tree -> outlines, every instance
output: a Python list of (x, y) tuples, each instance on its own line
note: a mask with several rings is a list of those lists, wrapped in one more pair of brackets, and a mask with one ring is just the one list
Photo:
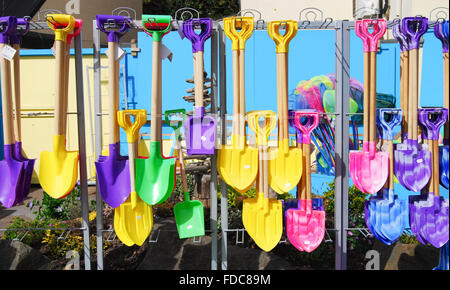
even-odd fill
[[(178, 9), (186, 7), (192, 8), (199, 11), (199, 17), (208, 17), (214, 20), (220, 19), (227, 16), (231, 16), (237, 14), (240, 10), (240, 0), (143, 0), (143, 14), (169, 15), (175, 16), (175, 13)], [(181, 15), (177, 15), (178, 19)]]

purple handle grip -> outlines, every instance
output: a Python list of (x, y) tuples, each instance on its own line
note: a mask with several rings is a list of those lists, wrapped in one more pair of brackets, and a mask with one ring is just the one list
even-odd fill
[[(393, 140), (394, 136), (394, 132), (393, 131), (394, 127), (400, 124), (402, 119), (402, 111), (399, 109), (380, 108), (382, 109), (377, 109), (377, 113), (376, 118), (377, 126), (379, 130), (381, 139), (386, 140)], [(386, 121), (386, 116), (391, 117)]]
[[(204, 44), (207, 39), (212, 35), (212, 18), (201, 18), (191, 19), (193, 18), (183, 21), (183, 32), (186, 38), (188, 38), (192, 43), (192, 47), (193, 53), (204, 50)], [(195, 24), (199, 24), (201, 28), (200, 34), (197, 34), (194, 29)]]
[[(423, 133), (425, 139), (432, 140), (439, 140), (439, 134), (440, 128), (444, 125), (447, 120), (448, 116), (448, 110), (445, 108), (420, 108), (418, 111), (418, 117)], [(432, 117), (430, 120), (430, 115)]]
[[(363, 42), (364, 52), (372, 52), (377, 51), (378, 42), (381, 37), (385, 34), (387, 27), (387, 23), (385, 19), (366, 19), (362, 20), (357, 20), (355, 24), (355, 32), (357, 36), (361, 38)], [(373, 31), (371, 34), (369, 31), (369, 25), (373, 25)]]
[(0, 30), (1, 28), (0, 37), (0, 43), (9, 44), (10, 42), (10, 38), (14, 36), (16, 32), (17, 26), (17, 18), (13, 16), (7, 16), (3, 17), (0, 17)]
[(295, 129), (296, 131), (296, 140), (297, 144), (302, 143), (303, 138), (303, 134), (301, 130), (295, 126), (295, 111), (293, 110), (289, 110), (288, 113), (289, 125)]
[(408, 45), (410, 50), (415, 49), (419, 49), (420, 45), (420, 38), (425, 34), (428, 29), (428, 18), (424, 17), (406, 17), (402, 19), (402, 24), (401, 29), (404, 34), (407, 35), (409, 43)]
[[(128, 32), (130, 28), (129, 24), (130, 20), (129, 18), (123, 16), (113, 15), (96, 15), (96, 19), (98, 28), (103, 32), (107, 34), (108, 38), (108, 42), (114, 42), (118, 43), (120, 41), (120, 37), (121, 37)], [(110, 31), (106, 30), (105, 25), (105, 24), (109, 24), (109, 25), (113, 24), (117, 26), (121, 26), (120, 30)]]
[(448, 51), (449, 40), (448, 29), (449, 25), (449, 21), (445, 21), (443, 22), (438, 24), (434, 26), (434, 33), (437, 38), (442, 42), (443, 53), (447, 53)]
[(392, 28), (392, 33), (399, 43), (400, 47), (400, 51), (402, 52), (406, 50), (409, 50), (408, 44), (409, 42), (407, 36), (404, 34), (403, 33), (401, 29), (401, 21), (399, 21), (393, 25)]
[[(302, 144), (310, 144), (311, 142), (311, 132), (318, 126), (319, 122), (319, 115), (317, 111), (313, 110), (302, 110), (300, 111), (296, 111), (295, 114), (295, 126), (297, 127), (302, 131), (303, 135), (303, 140)], [(302, 124), (301, 120), (302, 116), (307, 118), (307, 122), (306, 124)]]
[(29, 28), (29, 20), (28, 20), (25, 18), (17, 18), (17, 26), (25, 27), (22, 29), (16, 29), (16, 32), (12, 38), (13, 40), (13, 44), (18, 44), (20, 43), (23, 36), (24, 35), (28, 32)]

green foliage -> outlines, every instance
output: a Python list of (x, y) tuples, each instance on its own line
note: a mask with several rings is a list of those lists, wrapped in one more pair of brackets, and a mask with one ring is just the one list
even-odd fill
[[(168, 0), (164, 1), (154, 0), (143, 0), (143, 14), (170, 15), (175, 18), (175, 12), (179, 9), (187, 7), (195, 9), (199, 11), (200, 17), (209, 17), (215, 20), (228, 16), (235, 15), (240, 9), (240, 0), (205, 0), (201, 1), (195, 0)], [(180, 13), (176, 17), (180, 19)]]
[[(37, 209), (33, 213), (38, 219), (46, 221), (54, 219), (57, 220), (68, 220), (76, 218), (81, 216), (81, 206), (80, 189), (77, 185), (70, 194), (65, 197), (61, 199), (56, 199), (50, 196), (44, 192), (42, 202), (35, 199), (29, 204), (30, 210)], [(90, 206), (90, 211), (94, 210), (96, 206), (95, 201), (96, 200), (92, 200)]]
[[(5, 231), (4, 234), (3, 239), (13, 240), (17, 238), (17, 239), (21, 239), (23, 237), (22, 242), (30, 246), (35, 245), (40, 243), (45, 234), (44, 230), (29, 231), (24, 237), (23, 234), (25, 233), (22, 231), (9, 230), (11, 231)], [(26, 221), (25, 219), (18, 217), (14, 217), (13, 221), (5, 228), (9, 229), (13, 229), (34, 228), (44, 228), (49, 226), (49, 222), (52, 223), (56, 222), (56, 220), (49, 220), (45, 221), (41, 219), (35, 219), (31, 221)]]

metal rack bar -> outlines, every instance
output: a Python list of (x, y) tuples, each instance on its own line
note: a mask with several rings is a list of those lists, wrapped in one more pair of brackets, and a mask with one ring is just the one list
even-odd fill
[(335, 183), (335, 226), (336, 230), (335, 250), (335, 270), (346, 270), (347, 238), (347, 233), (345, 230), (348, 226), (348, 191), (349, 179), (348, 175), (349, 153), (349, 125), (349, 119), (348, 115), (349, 107), (349, 92), (348, 87), (350, 79), (350, 60), (349, 52), (350, 38), (348, 25), (348, 21), (336, 21), (336, 40), (335, 49), (336, 63), (335, 67), (336, 71), (336, 80), (335, 95), (336, 111), (341, 113), (336, 116), (335, 141), (336, 146)]
[[(93, 20), (93, 49), (94, 95), (94, 105), (95, 117), (94, 121), (95, 125), (95, 155), (97, 161), (102, 151), (102, 138), (103, 132), (102, 128), (101, 99), (101, 80), (100, 41), (100, 31), (97, 27), (96, 20)], [(98, 186), (96, 181), (96, 211), (97, 215), (96, 219), (97, 241), (97, 270), (103, 270), (103, 203)]]

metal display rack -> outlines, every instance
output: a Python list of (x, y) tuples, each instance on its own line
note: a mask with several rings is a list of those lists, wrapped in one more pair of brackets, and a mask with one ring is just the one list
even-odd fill
[[(51, 231), (62, 231), (58, 239), (65, 239), (72, 231), (80, 231), (83, 233), (84, 255), (84, 266), (85, 270), (91, 270), (90, 244), (89, 241), (89, 212), (87, 166), (86, 160), (85, 127), (85, 122), (83, 82), (83, 75), (82, 71), (83, 67), (82, 52), (82, 31), (78, 35), (73, 38), (75, 59), (76, 96), (76, 100), (77, 112), (68, 112), (67, 114), (77, 114), (78, 141), (79, 161), (79, 182), (80, 190), (81, 212), (81, 227), (77, 228), (56, 228), (52, 227), (34, 228), (18, 228), (0, 229), (0, 231), (14, 231), (18, 232), (17, 240), (21, 240), (32, 231), (50, 230)], [(36, 31), (44, 30), (51, 31), (46, 22), (40, 19), (41, 14), (56, 13), (62, 13), (57, 10), (43, 10), (39, 12), (37, 21), (33, 21), (29, 20), (29, 30)], [(32, 116), (48, 115), (52, 115), (47, 112), (37, 112)]]
[[(335, 113), (322, 113), (321, 115), (333, 115), (335, 119), (335, 152), (336, 156), (335, 175), (335, 201), (334, 228), (328, 228), (324, 242), (332, 242), (328, 231), (335, 231), (335, 270), (343, 270), (347, 269), (347, 232), (351, 230), (358, 230), (365, 237), (371, 235), (367, 228), (349, 228), (348, 224), (349, 162), (349, 99), (350, 67), (350, 31), (354, 29), (355, 22), (346, 20), (335, 20), (327, 18), (316, 21), (317, 13), (313, 10), (304, 9), (300, 13), (298, 24), (298, 30), (335, 30), (335, 67), (336, 71), (335, 102)], [(219, 110), (222, 146), (226, 141), (226, 116), (227, 112), (226, 87), (226, 39), (222, 20), (213, 21), (213, 32), (211, 38), (211, 114), (215, 116)], [(101, 94), (100, 85), (100, 33), (94, 19), (93, 23), (94, 69), (94, 84), (96, 144), (96, 158), (102, 150), (101, 129), (101, 107), (100, 98)], [(227, 184), (221, 179), (220, 217), (221, 221), (221, 262), (220, 269), (228, 270), (228, 255), (227, 236), (228, 232), (236, 232), (236, 244), (243, 244), (245, 229), (228, 229), (228, 209)], [(212, 155), (211, 160), (211, 172), (210, 195), (211, 203), (210, 220), (212, 240), (211, 255), (211, 270), (218, 270), (218, 238), (217, 225), (218, 221), (217, 202), (217, 180), (216, 155)], [(97, 249), (103, 249), (103, 232), (110, 231), (102, 229), (102, 209), (101, 196), (97, 190)], [(255, 25), (254, 30), (267, 30), (267, 23), (260, 18), (256, 19), (255, 15), (258, 11), (250, 9), (238, 12), (238, 16), (243, 16), (249, 12), (255, 19)], [(103, 250), (97, 250), (98, 269), (103, 269)], [(142, 29), (142, 21), (134, 20), (132, 29)], [(314, 21), (300, 19), (302, 15), (314, 14)], [(178, 19), (173, 19), (173, 30), (178, 30)], [(392, 26), (396, 21), (388, 21), (388, 28)], [(192, 12), (186, 11), (180, 14), (188, 13), (193, 16)], [(436, 22), (430, 21), (430, 28)], [(220, 95), (220, 104), (216, 103)], [(149, 241), (157, 243), (157, 239)], [(191, 11), (196, 9), (184, 8)]]
[[(301, 16), (310, 13), (304, 9), (300, 13), (298, 24), (298, 30), (335, 30), (335, 112), (327, 114), (335, 116), (335, 152), (336, 156), (335, 173), (334, 228), (326, 230), (335, 232), (335, 270), (343, 270), (347, 269), (347, 231), (356, 229), (348, 227), (349, 161), (349, 116), (350, 50), (350, 31), (354, 29), (355, 22), (346, 20), (334, 20), (330, 18), (315, 20), (302, 20)], [(80, 228), (52, 228), (0, 229), (4, 231), (21, 231), (20, 237), (23, 238), (30, 230), (64, 230), (60, 237), (67, 236), (70, 231), (83, 231), (85, 271), (91, 269), (89, 226), (88, 182), (86, 156), (85, 120), (83, 86), (82, 39), (80, 34), (74, 37), (77, 111), (79, 158), (81, 206), (82, 211)], [(221, 144), (225, 145), (226, 137), (227, 94), (226, 87), (227, 82), (226, 73), (226, 38), (222, 20), (213, 21), (211, 41), (210, 45), (211, 53), (211, 114), (219, 116), (221, 124)], [(97, 161), (102, 149), (102, 116), (108, 114), (102, 112), (101, 95), (101, 61), (101, 50), (100, 46), (101, 32), (97, 27), (96, 20), (93, 20), (93, 62), (95, 133), (95, 157)], [(218, 270), (218, 211), (217, 190), (218, 186), (217, 161), (217, 154), (211, 156), (210, 207), (210, 228), (207, 232), (211, 233), (211, 270)], [(221, 184), (220, 216), (221, 220), (221, 259), (220, 269), (228, 270), (228, 255), (227, 236), (228, 232), (236, 232), (236, 244), (243, 243), (245, 229), (228, 229), (228, 208), (227, 185), (222, 179)], [(96, 197), (97, 270), (103, 270), (103, 251), (104, 233), (109, 233), (108, 240), (113, 233), (113, 229), (103, 229), (103, 201), (97, 186)], [(38, 19), (37, 23), (30, 21), (30, 30), (50, 30), (46, 23)], [(177, 12), (185, 10), (181, 14), (181, 18), (187, 13), (193, 15), (191, 8), (184, 8), (177, 11), (172, 26), (172, 30), (178, 30)], [(267, 31), (267, 24), (263, 19), (255, 17), (255, 30)], [(141, 20), (131, 19), (131, 29), (143, 30)], [(120, 15), (124, 13), (131, 14), (126, 6), (114, 9), (113, 14)], [(249, 13), (254, 16), (255, 10), (249, 11), (240, 11), (238, 15)], [(160, 231), (156, 231), (157, 238), (152, 240), (149, 236), (149, 242), (157, 242)], [(388, 21), (388, 28), (394, 25), (395, 21)], [(369, 233), (363, 228), (356, 228), (363, 233)], [(323, 242), (332, 242), (327, 232), (328, 238)], [(435, 21), (430, 21), (430, 27), (434, 25)], [(217, 103), (220, 96), (220, 104)]]

